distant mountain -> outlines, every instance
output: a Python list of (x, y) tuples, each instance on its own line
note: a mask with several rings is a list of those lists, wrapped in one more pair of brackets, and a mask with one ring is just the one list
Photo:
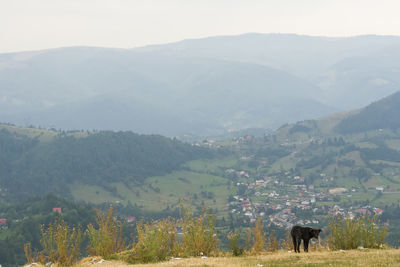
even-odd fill
[(382, 50), (364, 57), (353, 57), (347, 58), (335, 64), (319, 77), (314, 80), (317, 85), (322, 89), (322, 93), (325, 103), (336, 106), (341, 109), (351, 109), (363, 107), (374, 101), (378, 100), (383, 97), (392, 94), (400, 89), (400, 51), (399, 46), (394, 49)]
[(399, 90), (400, 86), (399, 76), (400, 68), (400, 37), (394, 36), (386, 36), (368, 35), (343, 38), (318, 37), (290, 34), (262, 34), (253, 33), (237, 36), (221, 36), (189, 40), (163, 45), (157, 45), (141, 48), (145, 51), (155, 51), (170, 55), (213, 58), (250, 63), (255, 63), (282, 70), (307, 80), (321, 88), (320, 92), (315, 96), (319, 101), (342, 110), (359, 108)]
[(147, 47), (135, 49), (137, 51), (146, 51), (157, 52), (170, 55), (177, 55), (191, 57), (195, 57), (214, 58), (235, 61), (260, 64), (285, 71), (304, 78), (312, 78), (317, 76), (336, 63), (350, 57), (359, 57), (374, 54), (384, 49), (392, 49), (400, 46), (400, 38), (393, 36), (386, 36), (368, 35), (345, 38), (336, 38), (290, 34), (269, 34), (249, 33), (236, 36), (220, 36), (197, 39), (191, 39), (167, 44), (146, 46)]
[(0, 121), (9, 122), (21, 125), (39, 125), (49, 128), (115, 130), (131, 130), (141, 133), (154, 133), (173, 136), (186, 134), (200, 136), (216, 135), (248, 128), (274, 129), (283, 124), (320, 117), (336, 111), (359, 108), (397, 91), (400, 87), (400, 38), (392, 36), (362, 36), (347, 38), (312, 37), (289, 34), (245, 34), (237, 36), (220, 36), (131, 49), (113, 49), (86, 47), (73, 47), (21, 53), (0, 54)]
[(319, 102), (313, 97), (318, 94), (319, 89), (311, 83), (285, 72), (260, 65), (212, 59), (173, 56), (155, 52), (142, 52), (134, 50), (128, 50), (93, 48), (65, 48), (29, 53), (8, 54), (0, 56), (0, 102), (2, 102), (0, 120), (25, 125), (31, 124), (64, 129), (86, 129), (131, 130), (141, 133), (158, 133), (170, 136), (187, 134), (210, 135), (246, 128), (273, 128), (287, 122), (324, 115), (336, 110)]

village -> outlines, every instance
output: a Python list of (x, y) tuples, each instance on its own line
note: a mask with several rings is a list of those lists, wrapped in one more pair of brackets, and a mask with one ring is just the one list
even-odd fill
[[(231, 213), (243, 218), (253, 224), (258, 217), (262, 218), (267, 226), (275, 225), (275, 226), (288, 229), (295, 225), (302, 225), (315, 227), (320, 226), (321, 221), (330, 216), (340, 215), (346, 218), (353, 218), (357, 216), (367, 215), (381, 215), (385, 210), (363, 203), (358, 203), (354, 205), (343, 205), (336, 199), (342, 196), (350, 199), (357, 189), (335, 188), (324, 189), (318, 188), (311, 184), (306, 186), (304, 177), (296, 176), (289, 176), (285, 173), (287, 179), (279, 179), (276, 177), (265, 176), (252, 182), (237, 182), (238, 194), (232, 197), (228, 205)], [(225, 171), (229, 173), (233, 172), (239, 177), (246, 177), (250, 181), (252, 180), (247, 172), (228, 169)], [(378, 187), (374, 189), (378, 192), (383, 192), (383, 187)], [(322, 173), (322, 179), (331, 179), (325, 178)]]

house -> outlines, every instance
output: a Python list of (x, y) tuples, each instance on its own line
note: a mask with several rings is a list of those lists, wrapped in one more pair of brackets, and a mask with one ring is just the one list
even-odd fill
[(126, 219), (127, 222), (130, 223), (134, 222), (136, 220), (135, 216), (128, 216)]
[(7, 223), (7, 219), (5, 218), (0, 218), (0, 230), (6, 229), (8, 228)]
[(58, 212), (60, 215), (62, 211), (62, 208), (60, 207), (53, 207), (52, 211), (54, 212)]
[(249, 178), (249, 173), (244, 171), (238, 171), (235, 173), (237, 177), (241, 177), (244, 176), (248, 178)]
[(283, 209), (282, 212), (288, 214), (292, 213), (291, 212), (291, 209), (289, 208), (285, 208), (287, 209)]
[(224, 173), (231, 174), (235, 172), (235, 170), (231, 168), (224, 171), (226, 172)]
[(263, 180), (256, 180), (256, 185), (260, 185), (264, 184), (265, 181)]
[(253, 216), (252, 212), (248, 211), (246, 211), (244, 215), (249, 217)]
[(380, 215), (385, 211), (383, 209), (375, 208), (373, 210), (376, 215)]
[(251, 204), (248, 200), (244, 200), (246, 201), (243, 201), (241, 207), (242, 205), (242, 210), (245, 211), (249, 209), (251, 209)]

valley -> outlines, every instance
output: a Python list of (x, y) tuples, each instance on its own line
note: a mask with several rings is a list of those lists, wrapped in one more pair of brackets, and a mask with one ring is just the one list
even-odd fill
[[(282, 126), (276, 131), (264, 134), (209, 138), (190, 143), (184, 143), (175, 138), (167, 138), (155, 135), (138, 135), (130, 132), (84, 131), (62, 131), (19, 127), (3, 123), (0, 132), (0, 147), (4, 152), (0, 158), (1, 167), (0, 184), (0, 217), (5, 220), (0, 229), (0, 242), (14, 242), (2, 255), (19, 255), (18, 261), (23, 261), (21, 248), (25, 241), (31, 239), (34, 247), (38, 247), (38, 228), (41, 223), (49, 223), (57, 214), (51, 210), (55, 207), (61, 208), (63, 216), (73, 223), (81, 223), (83, 217), (88, 222), (93, 221), (93, 215), (76, 215), (94, 207), (103, 209), (111, 204), (116, 207), (130, 234), (134, 233), (134, 226), (137, 221), (164, 218), (168, 216), (179, 217), (181, 204), (191, 207), (196, 214), (205, 207), (215, 215), (222, 248), (227, 246), (226, 234), (235, 229), (243, 234), (260, 217), (267, 233), (274, 232), (283, 237), (287, 229), (297, 224), (326, 229), (328, 219), (334, 216), (355, 217), (367, 215), (377, 215), (381, 226), (389, 226), (388, 244), (397, 247), (398, 235), (400, 187), (400, 132), (398, 128), (386, 127), (384, 120), (377, 116), (368, 121), (368, 130), (356, 132), (343, 132), (343, 122), (353, 120), (352, 125), (364, 120), (362, 114), (371, 110), (369, 106), (363, 109), (332, 115), (315, 120), (308, 120)], [(384, 114), (385, 118), (393, 117), (399, 104), (397, 93), (387, 98), (371, 104), (375, 114)], [(21, 230), (30, 234), (24, 238), (16, 239)], [(379, 128), (375, 127), (374, 119), (380, 121)]]
[(0, 54), (0, 121), (28, 127), (32, 125), (50, 129), (131, 131), (143, 134), (159, 134), (170, 137), (187, 135), (196, 139), (217, 135), (227, 135), (231, 132), (249, 128), (261, 128), (274, 131), (283, 124), (321, 117), (336, 112), (361, 108), (397, 91), (399, 87), (399, 54), (396, 48), (400, 43), (400, 37), (368, 35), (348, 38), (334, 38), (288, 34), (244, 34), (235, 36), (220, 36), (188, 40), (179, 42), (128, 49), (120, 49), (96, 47), (71, 47), (14, 53)]
[[(166, 216), (179, 217), (182, 205), (190, 206), (197, 215), (204, 208), (215, 214), (222, 247), (227, 248), (226, 234), (236, 229), (242, 234), (260, 218), (267, 233), (276, 233), (281, 236), (294, 225), (299, 224), (326, 229), (327, 221), (334, 216), (354, 218), (365, 215), (377, 216), (381, 226), (387, 226), (390, 234), (387, 239), (388, 245), (398, 246), (400, 214), (400, 129), (396, 123), (400, 104), (400, 93), (395, 93), (361, 109), (334, 114), (313, 120), (306, 120), (284, 125), (275, 131), (257, 129), (223, 135), (198, 139), (186, 136), (173, 138), (156, 135), (135, 134), (129, 131), (66, 131), (2, 124), (0, 128), (0, 196), (0, 243), (9, 243), (12, 238), (13, 245), (0, 253), (4, 255), (18, 255), (18, 261), (22, 261), (22, 246), (25, 241), (32, 240), (34, 247), (39, 247), (38, 225), (50, 222), (57, 214), (53, 210), (60, 210), (71, 223), (81, 223), (82, 210), (103, 209), (110, 205), (115, 206), (127, 228), (128, 233), (133, 234), (136, 222), (143, 220), (156, 220)], [(22, 230), (31, 234), (16, 238)], [(87, 222), (93, 221), (93, 214), (85, 217)], [(21, 213), (16, 212), (21, 205), (25, 208)], [(192, 140), (185, 143), (179, 140)], [(39, 211), (32, 214), (31, 209)]]
[(0, 183), (0, 267), (153, 266), (400, 266), (400, 31), (400, 1), (300, 1), (189, 1), (182, 0), (156, 1), (82, 1), (5, 1), (0, 6)]

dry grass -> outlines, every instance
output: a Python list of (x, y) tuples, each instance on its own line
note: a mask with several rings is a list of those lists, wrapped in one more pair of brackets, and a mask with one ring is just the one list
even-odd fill
[[(390, 249), (375, 250), (369, 249), (363, 250), (335, 251), (321, 251), (306, 253), (295, 254), (282, 251), (278, 252), (264, 254), (256, 256), (230, 257), (191, 258), (181, 259), (174, 259), (167, 262), (163, 262), (155, 264), (144, 264), (130, 265), (137, 267), (147, 267), (154, 266), (158, 267), (167, 266), (211, 266), (220, 267), (255, 266), (400, 266), (400, 250)], [(98, 263), (100, 259), (90, 258), (81, 261), (76, 267), (86, 267), (90, 266), (103, 267), (108, 267), (115, 266), (124, 267), (129, 265), (125, 263), (116, 261), (106, 261)]]

